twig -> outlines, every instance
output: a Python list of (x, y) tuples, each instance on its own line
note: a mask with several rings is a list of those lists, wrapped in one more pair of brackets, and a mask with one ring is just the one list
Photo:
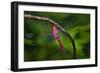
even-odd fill
[(49, 18), (45, 17), (35, 16), (36, 15), (25, 14), (24, 17), (28, 19), (34, 19), (46, 21), (50, 23), (52, 24), (50, 25), (54, 25), (60, 30), (67, 35), (70, 39), (72, 43), (73, 47), (73, 59), (76, 59), (76, 50), (75, 43), (73, 39), (70, 34), (66, 31), (56, 22)]

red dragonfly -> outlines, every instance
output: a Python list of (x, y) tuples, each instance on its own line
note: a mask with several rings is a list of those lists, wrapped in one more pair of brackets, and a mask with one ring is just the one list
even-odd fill
[(61, 48), (62, 53), (65, 54), (66, 54), (66, 51), (65, 51), (63, 43), (62, 43), (58, 34), (58, 31), (55, 25), (53, 25), (52, 28), (52, 33), (54, 37), (58, 42)]

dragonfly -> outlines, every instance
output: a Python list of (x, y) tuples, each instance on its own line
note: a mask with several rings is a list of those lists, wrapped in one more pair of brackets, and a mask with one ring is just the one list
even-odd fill
[[(58, 43), (61, 49), (60, 49), (63, 54), (66, 55), (66, 51), (64, 46), (59, 36), (59, 31), (55, 25), (52, 25), (51, 32), (52, 33), (45, 33), (47, 34), (43, 36), (43, 35), (41, 36), (46, 38), (45, 39), (47, 38), (49, 41), (53, 39), (57, 40)], [(27, 33), (25, 36), (26, 38), (30, 39), (35, 35), (32, 33)]]
[(59, 44), (61, 48), (61, 51), (65, 56), (66, 54), (65, 48), (58, 34), (58, 30), (56, 26), (54, 24), (52, 27), (52, 33), (54, 37), (58, 42), (58, 44)]

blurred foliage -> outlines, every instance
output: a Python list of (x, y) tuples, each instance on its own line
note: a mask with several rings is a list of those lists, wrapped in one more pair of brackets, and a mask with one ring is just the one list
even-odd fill
[[(51, 27), (50, 23), (49, 23), (45, 21), (35, 20), (29, 19), (25, 19), (24, 17), (24, 61), (37, 61), (54, 60), (69, 60), (73, 58), (73, 47), (71, 42), (67, 36), (59, 30), (59, 36), (64, 46), (66, 51), (66, 55), (62, 54), (61, 49), (61, 48), (58, 43), (57, 40), (55, 40), (53, 36), (51, 31)], [(90, 15), (88, 14), (71, 13), (63, 13), (47, 12), (37, 12), (25, 11), (24, 14), (28, 14), (40, 16), (47, 17), (55, 21), (67, 31), (70, 33), (75, 42), (77, 53), (77, 59), (83, 59), (90, 58)]]

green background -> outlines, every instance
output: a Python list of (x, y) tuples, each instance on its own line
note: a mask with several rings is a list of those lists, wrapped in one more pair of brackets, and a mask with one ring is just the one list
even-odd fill
[[(64, 54), (61, 52), (61, 48), (58, 43), (56, 39), (53, 36), (51, 30), (51, 24), (45, 21), (30, 19), (28, 19), (24, 18), (24, 61), (28, 62), (29, 61), (39, 61), (56, 60), (69, 60), (73, 58), (73, 47), (71, 42), (67, 36), (59, 30), (59, 36), (65, 48), (64, 48), (66, 52), (66, 54)], [(58, 23), (59, 23), (59, 25), (63, 27), (66, 31), (70, 33), (70, 34), (74, 40), (75, 41), (76, 49), (77, 59), (85, 59), (90, 58), (90, 14), (86, 14), (72, 13), (63, 13), (47, 12), (37, 12), (25, 11), (24, 14), (29, 14), (39, 16), (47, 17), (53, 20)]]

